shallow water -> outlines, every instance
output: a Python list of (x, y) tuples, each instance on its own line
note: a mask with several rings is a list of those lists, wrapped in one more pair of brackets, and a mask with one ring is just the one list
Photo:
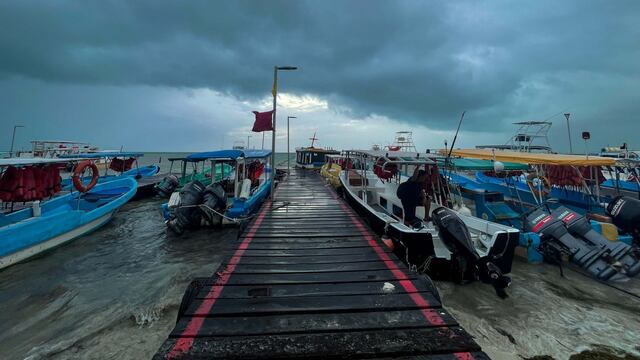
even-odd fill
[[(537, 355), (550, 355), (557, 359), (567, 359), (570, 355), (598, 345), (610, 346), (640, 356), (640, 300), (610, 287), (599, 283), (565, 267), (563, 278), (558, 267), (545, 264), (535, 265), (518, 259), (511, 275), (514, 281), (508, 291), (510, 298), (503, 300), (498, 298), (491, 287), (478, 283), (462, 286), (441, 282), (437, 283), (445, 306), (486, 351), (496, 359), (502, 358), (531, 357)], [(615, 285), (640, 295), (640, 281), (634, 279), (626, 283)]]

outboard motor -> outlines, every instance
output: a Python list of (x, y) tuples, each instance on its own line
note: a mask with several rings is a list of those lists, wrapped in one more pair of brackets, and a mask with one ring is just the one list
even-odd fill
[(623, 196), (618, 196), (609, 203), (606, 209), (607, 214), (612, 217), (613, 223), (624, 231), (633, 235), (634, 241), (640, 247), (640, 200), (634, 198)]
[(608, 249), (593, 245), (577, 239), (569, 233), (563, 222), (550, 215), (541, 209), (538, 209), (526, 217), (525, 226), (526, 230), (539, 234), (542, 242), (541, 251), (548, 261), (552, 259), (560, 262), (562, 254), (566, 254), (573, 263), (584, 269), (597, 279), (604, 280), (618, 280), (623, 278), (612, 265), (616, 261), (611, 256)]
[(504, 289), (511, 284), (511, 279), (503, 274), (499, 267), (490, 261), (489, 257), (481, 257), (477, 252), (466, 224), (457, 215), (454, 211), (444, 207), (436, 208), (432, 213), (432, 220), (438, 229), (439, 237), (452, 254), (452, 261), (456, 278), (452, 279), (460, 283), (466, 279), (474, 279), (478, 278), (482, 281), (493, 285), (498, 295), (502, 298), (508, 297)]
[(223, 214), (227, 206), (227, 197), (221, 184), (217, 183), (213, 183), (205, 188), (203, 196), (204, 201), (200, 208), (203, 214), (203, 217), (213, 226), (217, 226), (222, 224), (222, 216), (219, 214)]
[(201, 213), (198, 206), (202, 203), (205, 186), (200, 182), (194, 179), (194, 181), (187, 183), (180, 192), (180, 206), (174, 210), (173, 216), (174, 217), (166, 222), (168, 227), (177, 234), (180, 235), (183, 233), (185, 228), (199, 224), (201, 220)]
[(595, 231), (592, 227), (590, 222), (583, 216), (581, 216), (565, 207), (560, 206), (550, 214), (554, 219), (562, 221), (565, 225), (570, 234), (576, 237), (584, 239), (593, 245), (604, 249), (608, 249), (610, 253), (609, 255), (619, 262), (617, 266), (621, 267), (626, 275), (631, 277), (640, 273), (640, 259), (632, 247), (621, 241), (612, 242), (607, 239), (601, 234)]
[(157, 194), (165, 198), (169, 198), (179, 185), (178, 178), (174, 175), (168, 175), (159, 183), (155, 187)]

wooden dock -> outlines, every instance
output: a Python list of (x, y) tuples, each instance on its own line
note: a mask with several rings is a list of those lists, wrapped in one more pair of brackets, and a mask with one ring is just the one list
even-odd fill
[(373, 234), (354, 213), (316, 173), (297, 171), (277, 187), (275, 202), (267, 202), (248, 226), (227, 259), (212, 277), (196, 279), (185, 295), (176, 326), (153, 359), (285, 359), (296, 358), (313, 359), (342, 358), (363, 359), (489, 359), (471, 337), (441, 305), (423, 276), (409, 273), (406, 267)]

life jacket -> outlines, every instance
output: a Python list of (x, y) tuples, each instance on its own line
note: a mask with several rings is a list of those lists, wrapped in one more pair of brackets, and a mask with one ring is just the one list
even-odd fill
[(250, 179), (252, 183), (256, 183), (264, 171), (264, 164), (263, 164), (258, 161), (254, 161), (247, 166), (247, 175), (249, 179)]
[(12, 166), (9, 166), (5, 171), (0, 179), (0, 200), (7, 202), (12, 200), (13, 194), (16, 190), (19, 184), (20, 180), (20, 169)]
[(110, 163), (109, 168), (114, 171), (121, 172), (127, 171), (131, 169), (135, 161), (136, 161), (135, 158), (129, 158), (125, 160), (117, 158), (113, 158)]

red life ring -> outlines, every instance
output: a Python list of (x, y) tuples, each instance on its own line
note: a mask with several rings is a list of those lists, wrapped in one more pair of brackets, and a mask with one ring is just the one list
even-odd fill
[[(79, 163), (75, 168), (72, 178), (74, 186), (79, 192), (83, 193), (87, 192), (93, 188), (97, 184), (99, 175), (98, 168), (92, 161), (86, 160)], [(92, 177), (88, 185), (86, 187), (82, 182), (82, 175), (84, 171), (87, 167), (91, 168), (92, 172)]]

